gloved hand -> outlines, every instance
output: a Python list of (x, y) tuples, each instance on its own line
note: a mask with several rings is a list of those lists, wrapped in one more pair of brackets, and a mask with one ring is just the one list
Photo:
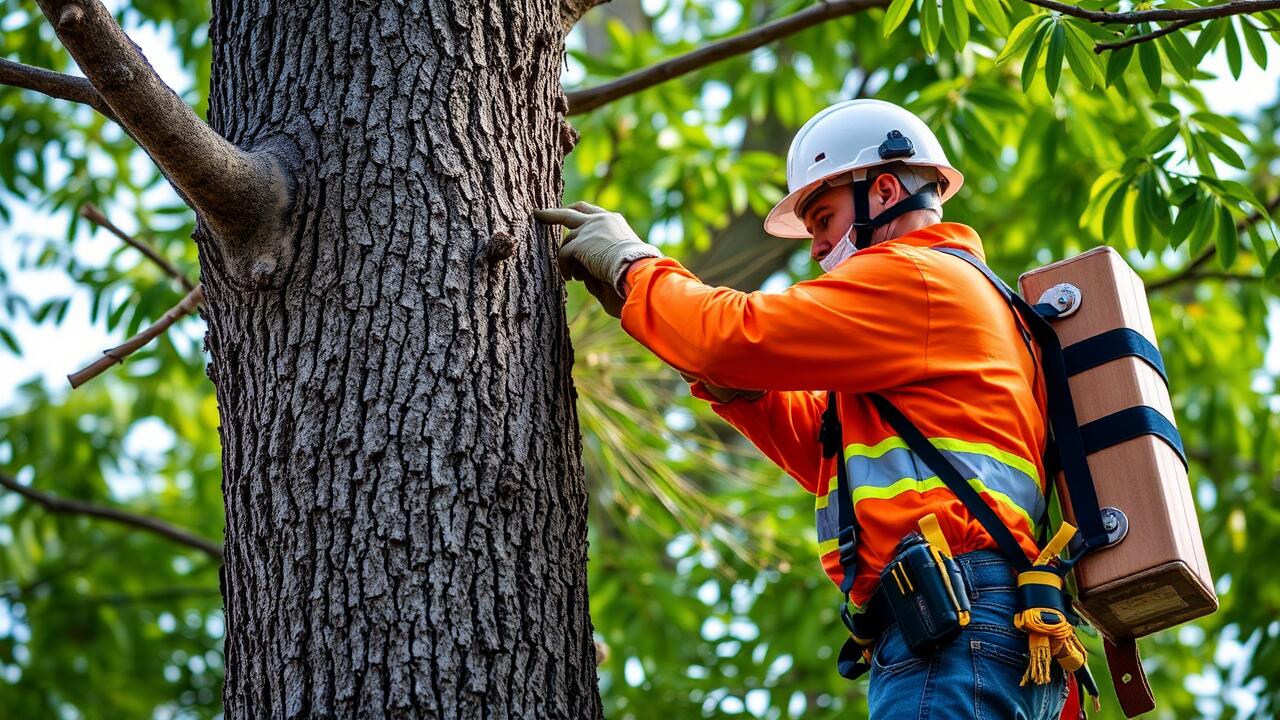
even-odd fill
[(590, 276), (586, 276), (583, 280), (585, 287), (598, 301), (608, 315), (620, 319), (625, 300), (617, 291), (605, 283)]
[(720, 387), (681, 372), (682, 379), (691, 384), (700, 381), (705, 389), (721, 404), (728, 403), (738, 399), (753, 401), (763, 396), (765, 391), (761, 390), (754, 391)]
[(558, 262), (562, 275), (567, 279), (584, 279), (589, 275), (611, 288), (621, 297), (623, 293), (621, 282), (628, 264), (642, 258), (662, 257), (662, 253), (655, 247), (640, 240), (620, 214), (610, 212), (588, 203), (580, 201), (566, 208), (534, 209), (534, 218), (545, 224), (558, 224), (570, 229), (558, 253)]

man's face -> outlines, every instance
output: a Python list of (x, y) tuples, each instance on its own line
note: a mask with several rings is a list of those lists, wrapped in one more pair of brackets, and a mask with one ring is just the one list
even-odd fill
[(826, 256), (851, 226), (854, 220), (851, 186), (845, 185), (826, 189), (815, 199), (808, 203), (802, 219), (806, 229), (812, 235), (811, 256), (817, 262)]

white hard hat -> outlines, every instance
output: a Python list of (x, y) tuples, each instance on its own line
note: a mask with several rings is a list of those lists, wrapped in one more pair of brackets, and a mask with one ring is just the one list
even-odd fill
[(892, 103), (871, 99), (858, 99), (839, 103), (821, 111), (803, 126), (792, 141), (787, 159), (788, 193), (770, 212), (764, 221), (764, 229), (770, 234), (785, 238), (810, 238), (797, 211), (805, 200), (827, 180), (852, 172), (854, 181), (865, 179), (867, 168), (893, 163), (936, 168), (940, 177), (940, 201), (944, 202), (954, 195), (963, 184), (963, 175), (951, 165), (935, 135), (923, 121), (911, 112)]

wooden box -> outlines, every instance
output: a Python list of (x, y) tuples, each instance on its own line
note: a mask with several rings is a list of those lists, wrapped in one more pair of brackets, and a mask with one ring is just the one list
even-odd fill
[[(1078, 610), (1112, 641), (1144, 636), (1214, 612), (1218, 606), (1186, 471), (1176, 451), (1155, 435), (1143, 435), (1091, 454), (1088, 461), (1101, 507), (1115, 507), (1125, 514), (1130, 528), (1121, 542), (1085, 556), (1074, 569)], [(1065, 282), (1080, 290), (1080, 306), (1074, 313), (1051, 321), (1064, 347), (1116, 328), (1129, 327), (1156, 343), (1143, 282), (1113, 249), (1101, 247), (1027, 273), (1018, 280), (1021, 294), (1034, 305), (1048, 289)], [(1127, 408), (1147, 404), (1174, 421), (1167, 387), (1157, 371), (1138, 357), (1123, 357), (1085, 371), (1069, 379), (1078, 420), (1081, 425)], [(1056, 486), (1067, 520), (1074, 519), (1061, 475)]]

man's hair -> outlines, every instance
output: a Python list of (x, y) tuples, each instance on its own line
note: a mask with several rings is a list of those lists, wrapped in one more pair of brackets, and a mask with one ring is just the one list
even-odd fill
[[(885, 165), (871, 168), (868, 173), (867, 181), (873, 181), (880, 175), (889, 174), (895, 177), (908, 195), (913, 195), (918, 192), (926, 185), (932, 183), (938, 183), (938, 193), (945, 189), (941, 186), (944, 181), (937, 170), (931, 167), (914, 166), (899, 162), (895, 162)], [(941, 220), (943, 211), (940, 204), (933, 209)]]

